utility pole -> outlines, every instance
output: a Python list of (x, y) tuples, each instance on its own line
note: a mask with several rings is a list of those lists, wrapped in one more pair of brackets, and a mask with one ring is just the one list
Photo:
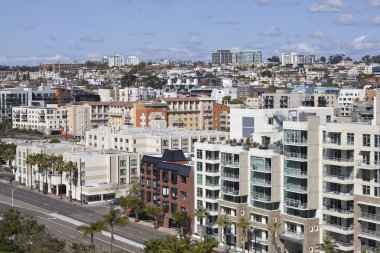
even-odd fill
[(11, 204), (12, 210), (14, 207), (14, 192), (17, 188), (16, 184), (12, 184), (11, 189), (11, 197), (12, 195), (11, 199), (12, 197)]

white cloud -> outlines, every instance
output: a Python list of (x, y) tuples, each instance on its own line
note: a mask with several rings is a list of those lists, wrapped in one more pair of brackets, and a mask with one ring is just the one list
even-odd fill
[(374, 18), (373, 21), (373, 25), (380, 25), (380, 16), (378, 16)]
[(358, 24), (359, 22), (358, 18), (350, 14), (343, 14), (338, 17), (337, 23), (343, 25), (349, 25), (349, 26)]
[(353, 48), (356, 50), (368, 50), (373, 49), (376, 47), (380, 46), (380, 43), (371, 39), (367, 36), (365, 35), (361, 35), (353, 40)]
[(302, 53), (305, 53), (312, 54), (317, 52), (317, 49), (310, 45), (306, 43), (297, 43), (293, 45), (290, 46), (292, 47), (296, 50)]
[(55, 60), (54, 61), (62, 60), (63, 59), (62, 55), (57, 54), (58, 55), (51, 56), (47, 56), (43, 58), (46, 60), (51, 61)]
[(316, 38), (325, 38), (326, 36), (323, 32), (319, 31), (314, 31), (311, 35), (311, 37)]
[(380, 0), (369, 0), (369, 4), (374, 7), (380, 7)]
[(340, 0), (321, 0), (316, 3), (313, 4), (309, 7), (309, 11), (312, 12), (336, 12), (344, 10), (347, 6)]
[(281, 31), (279, 29), (276, 25), (274, 25), (268, 29), (264, 32), (264, 35), (269, 36), (277, 36), (281, 35)]
[(259, 5), (266, 5), (271, 4), (272, 0), (255, 0), (255, 2)]

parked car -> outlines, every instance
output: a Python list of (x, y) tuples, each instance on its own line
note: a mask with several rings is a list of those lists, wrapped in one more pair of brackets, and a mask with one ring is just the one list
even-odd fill
[(110, 205), (119, 205), (119, 201), (117, 199), (113, 199), (115, 200), (111, 200), (110, 203), (109, 201)]

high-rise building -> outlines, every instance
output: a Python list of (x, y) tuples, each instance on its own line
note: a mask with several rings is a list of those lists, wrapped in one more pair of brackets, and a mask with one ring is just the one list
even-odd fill
[(124, 57), (122, 55), (116, 54), (112, 56), (109, 56), (108, 59), (108, 66), (111, 67), (120, 67), (124, 65)]
[(140, 63), (140, 59), (136, 56), (128, 56), (126, 61), (126, 65), (138, 65)]
[(212, 52), (212, 64), (228, 64), (232, 63), (232, 54), (230, 50), (217, 50)]
[(251, 64), (258, 63), (262, 62), (262, 52), (258, 50), (248, 50), (246, 51), (232, 51), (232, 63), (235, 64)]
[(290, 53), (282, 53), (281, 62), (282, 62), (282, 66), (290, 65), (290, 64), (294, 65), (301, 64), (313, 64), (315, 61), (315, 55), (308, 55), (300, 54), (297, 52), (292, 52)]

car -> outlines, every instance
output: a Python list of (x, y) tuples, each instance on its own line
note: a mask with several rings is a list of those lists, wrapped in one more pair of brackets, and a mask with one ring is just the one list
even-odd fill
[(116, 199), (110, 201), (110, 205), (119, 205), (119, 201)]

